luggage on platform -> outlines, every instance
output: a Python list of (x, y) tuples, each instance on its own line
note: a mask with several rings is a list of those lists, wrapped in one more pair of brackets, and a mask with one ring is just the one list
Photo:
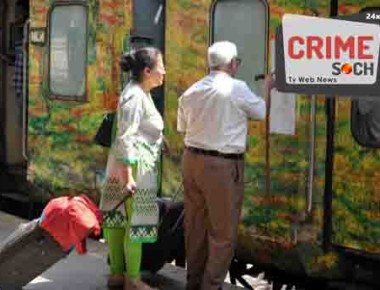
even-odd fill
[(100, 224), (102, 217), (96, 205), (86, 195), (74, 196), (64, 196), (53, 199), (47, 204), (40, 219), (38, 219), (22, 224), (8, 237), (4, 241), (0, 243), (0, 290), (16, 290), (20, 289), (68, 254), (71, 250), (75, 249), (81, 255), (86, 253), (86, 239), (91, 234), (100, 235)]
[(176, 260), (178, 266), (184, 266), (185, 254), (183, 221), (184, 215), (184, 207), (183, 202), (173, 202), (169, 200), (159, 198), (158, 203), (160, 211), (160, 222), (158, 230), (158, 240), (154, 243), (144, 243), (142, 253), (142, 262), (141, 266), (142, 270), (148, 271), (154, 273), (160, 270), (166, 263), (170, 263)]
[(20, 225), (10, 236), (0, 243), (0, 290), (16, 290), (20, 289), (49, 268), (54, 264), (67, 255), (56, 241), (44, 230), (39, 225), (39, 220), (37, 219)]

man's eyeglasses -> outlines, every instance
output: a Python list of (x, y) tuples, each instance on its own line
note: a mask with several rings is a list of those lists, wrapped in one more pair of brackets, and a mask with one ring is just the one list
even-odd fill
[(242, 62), (241, 58), (235, 58), (235, 60), (238, 66), (240, 66)]

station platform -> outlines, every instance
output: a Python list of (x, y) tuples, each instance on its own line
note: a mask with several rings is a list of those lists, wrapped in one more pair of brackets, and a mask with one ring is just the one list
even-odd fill
[[(104, 290), (108, 289), (106, 283), (108, 271), (107, 258), (107, 250), (105, 244), (88, 238), (87, 245), (88, 254), (81, 256), (74, 251), (66, 258), (62, 259), (23, 288), (25, 290)], [(186, 273), (185, 269), (177, 267), (168, 263), (157, 274), (147, 277), (149, 282), (152, 286), (157, 287), (161, 290), (184, 290)], [(0, 211), (0, 241), (7, 237), (19, 224), (27, 221)], [(245, 288), (225, 283), (223, 290), (236, 290)]]

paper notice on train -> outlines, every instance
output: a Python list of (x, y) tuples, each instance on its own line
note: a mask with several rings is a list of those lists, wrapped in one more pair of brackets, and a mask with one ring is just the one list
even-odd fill
[(291, 135), (295, 135), (296, 125), (296, 98), (295, 94), (291, 93), (285, 93), (279, 92), (274, 88), (271, 93), (270, 121), (270, 133), (274, 133)]
[[(271, 92), (270, 122), (270, 133), (274, 133), (291, 135), (295, 135), (296, 121), (296, 98), (295, 94), (291, 93), (283, 93), (273, 89)], [(270, 43), (271, 51), (271, 71), (274, 72), (275, 70), (275, 42), (273, 39)]]

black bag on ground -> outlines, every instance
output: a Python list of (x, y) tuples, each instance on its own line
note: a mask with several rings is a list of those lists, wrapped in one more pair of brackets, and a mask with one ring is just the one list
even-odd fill
[(61, 259), (67, 255), (60, 246), (46, 231), (39, 227), (38, 219), (20, 225), (10, 236), (0, 243), (0, 290), (16, 290), (20, 289)]
[(116, 113), (117, 112), (110, 112), (105, 115), (101, 124), (95, 136), (94, 141), (97, 144), (104, 147), (111, 147), (112, 141), (112, 135), (113, 125)]
[(154, 273), (160, 270), (166, 263), (170, 263), (175, 260), (184, 262), (185, 258), (184, 230), (183, 226), (184, 208), (183, 202), (174, 202), (160, 198), (158, 201), (160, 212), (160, 223), (158, 233), (158, 240), (154, 243), (143, 243), (141, 270), (148, 271)]

